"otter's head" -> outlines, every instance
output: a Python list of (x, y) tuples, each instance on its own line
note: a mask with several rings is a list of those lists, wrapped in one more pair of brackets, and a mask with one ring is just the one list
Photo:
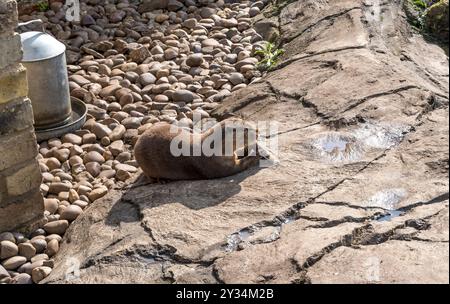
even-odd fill
[[(222, 145), (225, 152), (225, 147), (230, 147), (232, 144), (232, 150), (235, 155), (239, 158), (251, 155), (257, 155), (258, 151), (257, 145), (258, 137), (258, 130), (256, 126), (251, 122), (236, 118), (231, 118), (226, 120), (222, 121), (221, 125), (222, 129)], [(230, 151), (229, 149), (226, 151)]]

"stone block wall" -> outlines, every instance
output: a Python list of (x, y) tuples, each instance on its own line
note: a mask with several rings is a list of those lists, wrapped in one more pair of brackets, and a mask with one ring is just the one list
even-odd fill
[(33, 115), (31, 103), (27, 96), (28, 90), (26, 76), (26, 70), (19, 62), (22, 55), (20, 37), (15, 31), (18, 20), (17, 9), (17, 3), (13, 0), (0, 0), (0, 232), (17, 229), (28, 230), (35, 228), (42, 221), (44, 208), (42, 195), (39, 190), (42, 178), (36, 157), (38, 152), (33, 125)]

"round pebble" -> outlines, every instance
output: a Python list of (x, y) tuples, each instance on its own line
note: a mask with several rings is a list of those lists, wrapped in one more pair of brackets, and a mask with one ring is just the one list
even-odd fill
[(74, 220), (83, 212), (82, 208), (76, 205), (71, 205), (66, 208), (65, 208), (61, 214), (61, 215), (60, 219), (63, 220), (73, 221)]
[(67, 228), (68, 228), (69, 224), (67, 220), (58, 220), (45, 224), (43, 227), (43, 228), (47, 233), (52, 234), (58, 234), (63, 235)]

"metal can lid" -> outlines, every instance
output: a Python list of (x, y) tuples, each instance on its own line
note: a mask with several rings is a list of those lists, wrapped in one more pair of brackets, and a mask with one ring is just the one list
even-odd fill
[(43, 60), (50, 59), (64, 53), (66, 48), (64, 44), (60, 42), (50, 35), (42, 32), (35, 31), (31, 31), (20, 34), (23, 49), (23, 53), (22, 62), (31, 62)]

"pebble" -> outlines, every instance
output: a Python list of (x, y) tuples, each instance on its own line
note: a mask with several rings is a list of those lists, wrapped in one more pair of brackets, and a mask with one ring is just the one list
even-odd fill
[(59, 242), (61, 242), (62, 238), (60, 235), (54, 234), (52, 234), (47, 236), (46, 235), (45, 239), (47, 243), (52, 240), (55, 239)]
[(155, 21), (159, 23), (162, 23), (168, 20), (169, 18), (169, 16), (165, 14), (159, 14), (155, 17)]
[(102, 186), (100, 187), (95, 189), (91, 191), (88, 195), (89, 199), (92, 201), (98, 200), (97, 199), (102, 197), (108, 192), (108, 188), (104, 186)]
[(202, 41), (202, 46), (207, 47), (218, 47), (219, 45), (218, 41), (214, 39), (206, 39)]
[(10, 241), (14, 243), (16, 242), (15, 239), (14, 234), (10, 232), (2, 232), (4, 233), (0, 233), (0, 242), (3, 241)]
[(131, 153), (127, 152), (123, 152), (119, 154), (116, 158), (116, 160), (122, 163), (127, 161), (131, 159)]
[(121, 169), (117, 170), (117, 171), (116, 175), (115, 175), (117, 179), (121, 181), (125, 181), (130, 178), (131, 178), (131, 173), (124, 170), (120, 170)]
[(37, 255), (31, 259), (31, 263), (33, 263), (43, 260), (48, 260), (49, 258), (47, 254), (43, 253)]
[(32, 262), (28, 262), (20, 266), (17, 270), (17, 272), (22, 273), (26, 273), (31, 275), (33, 269), (37, 267), (43, 266), (43, 261), (45, 260), (38, 260), (40, 261)]
[(57, 199), (51, 198), (44, 198), (44, 209), (50, 213), (50, 214), (54, 214), (57, 211), (59, 204), (58, 205), (59, 201)]
[(82, 143), (85, 144), (91, 144), (96, 142), (97, 137), (96, 135), (92, 133), (87, 133), (89, 134), (84, 134), (82, 137)]
[(194, 96), (192, 92), (187, 90), (178, 90), (173, 93), (172, 97), (175, 102), (182, 102), (189, 103), (193, 101), (194, 100)]
[(50, 260), (44, 260), (42, 264), (42, 266), (46, 266), (52, 268), (53, 270), (55, 263), (56, 262), (52, 259), (48, 259)]
[(90, 162), (104, 163), (105, 162), (105, 158), (99, 152), (95, 151), (90, 151), (84, 156), (83, 160), (84, 164), (86, 164)]
[(144, 87), (148, 85), (153, 84), (156, 82), (156, 78), (153, 74), (149, 73), (144, 73), (139, 76), (139, 83)]
[(24, 257), (28, 260), (29, 260), (36, 255), (36, 249), (33, 245), (32, 243), (23, 243), (18, 245), (19, 253), (19, 255)]
[(63, 220), (73, 221), (74, 220), (81, 214), (83, 213), (83, 212), (82, 208), (76, 205), (70, 205), (62, 211), (60, 219)]
[(32, 239), (36, 237), (43, 236), (46, 234), (44, 230), (41, 228), (36, 229), (34, 232), (31, 233), (30, 238)]
[(91, 131), (95, 134), (98, 139), (100, 139), (104, 137), (109, 135), (112, 131), (106, 126), (102, 124), (98, 123), (96, 123), (92, 126), (92, 130)]
[(50, 157), (46, 162), (46, 164), (49, 169), (50, 170), (59, 169), (61, 166), (61, 162), (55, 157)]
[(198, 23), (196, 19), (194, 18), (189, 18), (191, 19), (187, 19), (182, 23), (183, 27), (185, 27), (189, 29), (194, 29), (197, 25)]
[(58, 240), (54, 239), (48, 242), (47, 251), (46, 249), (46, 254), (50, 257), (51, 257), (57, 254), (59, 250), (59, 244)]
[(178, 55), (178, 51), (173, 48), (169, 48), (164, 51), (164, 57), (166, 60), (170, 60), (175, 59)]
[[(85, 167), (88, 173), (90, 173), (93, 177), (97, 177), (100, 174), (101, 170), (101, 166), (99, 162), (89, 162), (85, 164)], [(73, 201), (75, 200), (77, 199), (73, 199)], [(69, 199), (70, 201), (70, 198)]]
[(47, 241), (46, 243), (45, 239), (36, 239), (34, 238), (30, 240), (30, 242), (36, 250), (36, 253), (41, 253), (46, 250), (47, 245)]
[(27, 260), (25, 257), (19, 256), (15, 256), (7, 259), (2, 262), (2, 266), (7, 270), (14, 270), (16, 269), (27, 262)]
[(109, 149), (113, 156), (117, 156), (118, 155), (122, 152), (123, 152), (124, 148), (124, 144), (122, 140), (115, 140), (109, 147)]
[(43, 227), (43, 228), (47, 233), (52, 234), (64, 234), (69, 225), (68, 221), (66, 220), (58, 220), (45, 224)]
[(62, 148), (64, 149), (60, 149), (54, 152), (54, 156), (61, 162), (64, 162), (69, 158), (70, 154), (70, 150), (66, 148)]
[(72, 187), (70, 183), (60, 182), (52, 182), (49, 186), (49, 193), (55, 194), (59, 194), (61, 192), (68, 192), (71, 188)]
[(38, 283), (48, 276), (51, 272), (53, 270), (49, 267), (43, 266), (35, 268), (34, 268), (32, 272), (32, 279), (34, 283)]
[(229, 77), (230, 82), (235, 86), (245, 82), (245, 76), (240, 73), (231, 73)]
[(65, 134), (62, 138), (62, 142), (65, 143), (70, 143), (76, 145), (81, 145), (82, 143), (82, 138), (79, 136), (74, 134), (68, 133), (69, 134)]
[(7, 270), (1, 265), (0, 266), (0, 280), (1, 280), (8, 277), (9, 278), (10, 276)]
[(11, 284), (15, 284), (24, 285), (31, 284), (33, 283), (32, 279), (30, 275), (26, 273), (21, 273), (17, 275), (12, 279)]
[(18, 251), (18, 246), (14, 243), (10, 241), (5, 240), (0, 242), (0, 259), (7, 259), (14, 256), (18, 254), (19, 250)]
[(14, 243), (18, 244), (28, 241), (28, 240), (22, 233), (17, 232), (13, 233), (13, 234), (16, 242)]
[(73, 203), (74, 201), (79, 200), (79, 196), (77, 192), (73, 189), (70, 189), (69, 192), (69, 202)]
[(96, 24), (95, 20), (92, 16), (88, 15), (84, 15), (83, 17), (82, 15), (81, 22), (80, 20), (81, 25), (86, 26), (88, 26)]
[(191, 67), (199, 67), (203, 62), (203, 55), (198, 53), (189, 55), (186, 60), (186, 64)]
[(130, 165), (124, 164), (117, 164), (115, 167), (116, 170), (121, 170), (126, 171), (132, 173), (134, 173), (138, 171), (139, 170), (135, 167)]
[[(76, 200), (78, 201), (73, 202), (73, 205), (76, 205), (82, 208), (83, 209), (88, 206), (88, 203), (84, 201), (80, 200)], [(116, 172), (113, 170), (111, 171), (114, 171), (114, 174), (111, 176), (105, 176), (108, 178), (113, 177), (115, 173)], [(102, 177), (102, 173), (106, 171), (102, 171), (100, 175), (99, 174), (100, 179)]]

